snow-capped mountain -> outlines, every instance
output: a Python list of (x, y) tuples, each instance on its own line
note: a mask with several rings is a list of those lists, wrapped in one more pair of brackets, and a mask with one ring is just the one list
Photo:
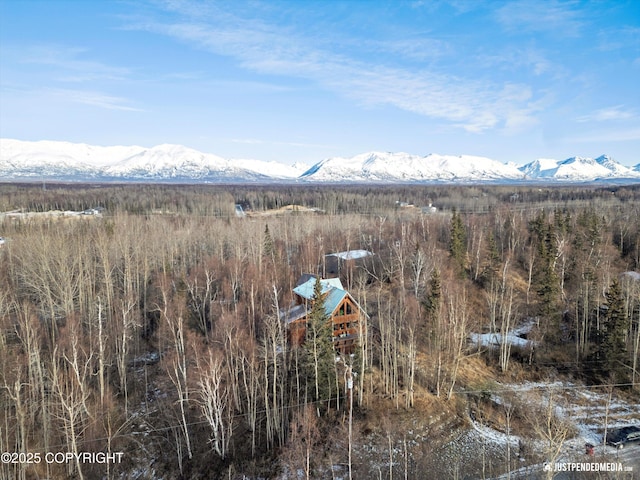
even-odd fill
[(632, 168), (623, 166), (605, 154), (597, 159), (574, 157), (565, 160), (539, 159), (520, 167), (484, 157), (466, 155), (456, 156), (432, 154), (420, 156), (403, 153), (368, 152), (349, 158), (337, 157), (325, 159), (310, 167), (302, 164), (286, 165), (281, 163), (242, 159), (226, 159), (179, 145), (161, 145), (150, 148), (135, 146), (121, 146), (105, 147), (51, 141), (29, 142), (0, 138), (0, 180), (122, 181), (236, 183), (250, 182), (383, 183), (422, 183), (485, 182), (504, 183), (551, 182), (640, 181), (640, 163)]
[(273, 161), (265, 162), (266, 161), (239, 159), (233, 161), (235, 165), (267, 176), (284, 179), (291, 178), (296, 178), (309, 169), (309, 166), (303, 163), (299, 162), (292, 165), (288, 165)]
[(263, 162), (255, 160), (227, 160), (214, 155), (200, 152), (183, 146), (166, 144), (148, 148), (136, 146), (126, 147), (101, 147), (63, 142), (29, 142), (7, 139), (0, 139), (0, 178), (11, 179), (46, 178), (62, 180), (109, 180), (170, 181), (232, 182), (255, 181), (270, 181), (274, 179), (295, 177), (300, 174), (283, 165), (274, 166), (269, 162)]
[(640, 178), (638, 171), (620, 164), (607, 155), (603, 155), (595, 159), (580, 157), (572, 157), (562, 161), (558, 161), (551, 159), (539, 159), (520, 167), (520, 171), (524, 173), (527, 179), (536, 180), (577, 181), (590, 181), (612, 179), (625, 179)]
[(514, 165), (507, 165), (488, 158), (467, 155), (459, 156), (452, 156), (431, 154), (423, 157), (402, 153), (388, 153), (373, 152), (363, 154), (350, 158), (331, 158), (318, 163), (301, 175), (300, 180), (310, 181), (333, 182), (341, 181), (370, 182), (415, 182), (438, 181), (446, 182), (461, 181), (504, 180), (518, 180), (523, 178), (523, 174)]

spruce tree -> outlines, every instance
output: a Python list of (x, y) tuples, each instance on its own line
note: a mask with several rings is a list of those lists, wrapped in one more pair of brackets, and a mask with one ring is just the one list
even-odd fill
[(458, 273), (463, 277), (465, 272), (467, 249), (466, 246), (466, 231), (461, 218), (457, 211), (454, 209), (451, 221), (450, 232), (450, 242), (449, 249), (450, 255), (458, 269)]
[(627, 368), (624, 363), (626, 356), (626, 351), (625, 334), (627, 327), (627, 317), (625, 313), (624, 300), (618, 281), (614, 280), (606, 294), (606, 309), (603, 329), (598, 339), (597, 355), (599, 362), (601, 376), (607, 379), (611, 379), (615, 382), (623, 382), (627, 380)]
[(275, 249), (273, 240), (269, 230), (268, 224), (266, 224), (265, 227), (263, 243), (263, 255), (273, 260), (275, 255)]
[(537, 255), (534, 272), (534, 280), (536, 291), (540, 300), (540, 314), (544, 317), (552, 317), (557, 310), (560, 291), (560, 284), (558, 276), (555, 270), (556, 250), (555, 239), (556, 239), (552, 224), (547, 221), (546, 215), (543, 210), (529, 225), (529, 228), (532, 239), (536, 246), (536, 251)]
[(427, 314), (430, 320), (433, 320), (440, 308), (442, 291), (441, 290), (441, 282), (439, 269), (435, 268), (431, 274), (429, 284), (429, 293), (424, 303)]
[(320, 278), (316, 277), (311, 309), (307, 317), (306, 338), (304, 346), (305, 356), (305, 374), (308, 387), (313, 393), (314, 400), (327, 400), (331, 398), (334, 373), (335, 352), (332, 341), (332, 331), (328, 316), (325, 310), (325, 303)]
[(487, 286), (492, 286), (499, 276), (499, 271), (502, 260), (495, 237), (490, 231), (487, 241), (487, 263), (483, 271), (481, 280), (486, 289)]
[(429, 282), (429, 292), (423, 304), (426, 311), (427, 322), (427, 326), (425, 331), (423, 337), (426, 342), (437, 342), (440, 309), (441, 309), (442, 298), (441, 279), (439, 270), (436, 267), (431, 274)]

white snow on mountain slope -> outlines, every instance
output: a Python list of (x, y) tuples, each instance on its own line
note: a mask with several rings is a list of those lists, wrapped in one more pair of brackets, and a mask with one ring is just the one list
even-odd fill
[(611, 180), (640, 181), (640, 164), (633, 168), (625, 167), (606, 155), (594, 159), (575, 157), (564, 160), (540, 159), (520, 167), (503, 163), (484, 157), (465, 155), (458, 156), (433, 154), (421, 156), (404, 153), (368, 152), (348, 158), (336, 157), (323, 160), (310, 167), (302, 164), (287, 165), (276, 162), (242, 159), (226, 159), (179, 145), (160, 145), (150, 148), (135, 146), (119, 146), (107, 147), (51, 141), (28, 142), (9, 139), (0, 139), (0, 180), (41, 179), (84, 181), (120, 180), (149, 181), (250, 182), (299, 181), (325, 183), (367, 182), (374, 183), (459, 182), (583, 182), (599, 180)]
[(626, 167), (620, 164), (608, 155), (602, 155), (596, 158), (595, 162), (611, 171), (611, 172), (617, 176), (622, 176), (627, 175), (631, 172), (633, 172), (633, 168)]
[(67, 142), (47, 141), (29, 142), (7, 139), (0, 139), (0, 161), (2, 165), (8, 164), (16, 168), (45, 166), (89, 169), (102, 168), (123, 159), (135, 155), (145, 149), (143, 147), (133, 146), (126, 147), (120, 146), (105, 147), (71, 143)]
[(258, 160), (245, 159), (231, 160), (236, 166), (259, 173), (263, 175), (268, 176), (285, 179), (294, 179), (298, 177), (307, 170), (310, 169), (308, 165), (301, 163), (296, 163), (291, 166), (274, 161), (267, 162)]
[(528, 179), (538, 180), (579, 181), (593, 181), (599, 179), (628, 178), (640, 178), (637, 171), (635, 171), (618, 163), (610, 157), (605, 154), (595, 159), (582, 157), (572, 157), (563, 161), (559, 161), (548, 159), (539, 159), (519, 168), (525, 174)]
[(114, 176), (122, 176), (135, 175), (151, 177), (155, 176), (168, 177), (187, 177), (198, 178), (206, 176), (213, 171), (224, 172), (239, 171), (240, 169), (232, 165), (226, 159), (209, 154), (205, 154), (189, 148), (178, 145), (172, 145), (164, 144), (149, 149), (145, 149), (138, 153), (106, 168), (104, 173)]
[(268, 180), (269, 176), (261, 172), (269, 170), (265, 167), (261, 168), (258, 161), (253, 168), (245, 168), (236, 163), (211, 154), (207, 154), (179, 145), (161, 145), (149, 148), (135, 146), (129, 147), (97, 147), (81, 144), (48, 141), (38, 142), (26, 142), (8, 139), (0, 139), (0, 178), (24, 178), (43, 177), (80, 179), (110, 178), (160, 180), (189, 179), (209, 181), (222, 180)]
[(528, 178), (535, 178), (539, 176), (544, 172), (554, 169), (558, 167), (558, 161), (554, 159), (541, 158), (532, 162), (520, 167), (520, 171), (524, 173)]
[(340, 157), (327, 159), (315, 165), (302, 175), (301, 179), (308, 181), (333, 182), (348, 181), (397, 182), (449, 181), (510, 180), (522, 179), (523, 175), (515, 166), (503, 164), (489, 158), (465, 155), (461, 156), (455, 156), (431, 154), (424, 157), (402, 153), (391, 153), (369, 152), (349, 158)]

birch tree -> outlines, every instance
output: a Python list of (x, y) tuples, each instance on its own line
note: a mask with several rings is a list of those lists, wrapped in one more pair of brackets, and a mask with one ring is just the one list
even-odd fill
[(222, 359), (217, 356), (209, 348), (207, 360), (198, 365), (199, 375), (198, 383), (200, 400), (199, 401), (202, 413), (211, 431), (210, 442), (214, 451), (223, 459), (227, 456), (233, 428), (231, 409), (229, 398), (229, 391), (224, 376), (224, 368)]

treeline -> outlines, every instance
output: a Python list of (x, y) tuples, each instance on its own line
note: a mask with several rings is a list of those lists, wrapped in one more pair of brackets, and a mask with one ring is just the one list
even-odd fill
[(386, 214), (398, 208), (400, 202), (420, 207), (432, 204), (441, 210), (471, 213), (487, 213), (507, 203), (513, 209), (590, 207), (597, 209), (623, 208), (640, 200), (640, 186), (571, 187), (470, 186), (433, 185), (425, 186), (398, 185), (378, 186), (349, 186), (345, 185), (325, 186), (300, 184), (276, 185), (184, 185), (166, 184), (162, 185), (96, 184), (0, 184), (0, 213), (18, 209), (39, 212), (54, 210), (67, 210), (80, 211), (101, 206), (111, 213), (150, 214), (154, 212), (175, 213), (229, 217), (234, 215), (233, 204), (241, 204), (245, 209), (260, 212), (288, 205), (300, 205), (321, 210), (328, 214)]
[[(149, 465), (141, 477), (224, 478), (276, 475), (318, 477), (334, 464), (348, 464), (358, 479), (378, 472), (351, 455), (353, 438), (344, 419), (376, 424), (380, 407), (412, 410), (418, 395), (456, 404), (466, 401), (455, 392), (466, 385), (460, 375), (471, 352), (481, 354), (489, 367), (508, 375), (515, 365), (524, 372), (556, 371), (575, 378), (637, 392), (640, 374), (640, 280), (632, 272), (640, 270), (639, 189), (518, 189), (503, 187), (349, 187), (133, 186), (5, 186), (0, 187), (0, 210), (76, 210), (104, 206), (104, 216), (80, 220), (1, 217), (0, 234), (8, 240), (0, 251), (0, 452), (125, 452), (123, 463), (115, 465), (83, 464), (79, 459), (63, 464), (0, 463), (1, 478), (117, 478)], [(289, 345), (277, 310), (290, 304), (297, 279), (304, 273), (322, 273), (326, 253), (363, 248), (375, 253), (375, 261), (344, 266), (342, 282), (370, 317), (357, 353), (337, 360), (319, 332), (300, 348)], [(470, 332), (509, 333), (526, 322), (533, 348), (520, 349), (505, 343), (495, 352), (468, 342)], [(257, 212), (290, 204), (317, 208), (320, 212), (238, 219), (232, 212), (237, 202)], [(440, 208), (434, 215), (398, 206), (398, 201)], [(352, 399), (346, 388), (348, 375), (353, 375)], [(425, 469), (417, 460), (411, 467), (415, 473)]]

